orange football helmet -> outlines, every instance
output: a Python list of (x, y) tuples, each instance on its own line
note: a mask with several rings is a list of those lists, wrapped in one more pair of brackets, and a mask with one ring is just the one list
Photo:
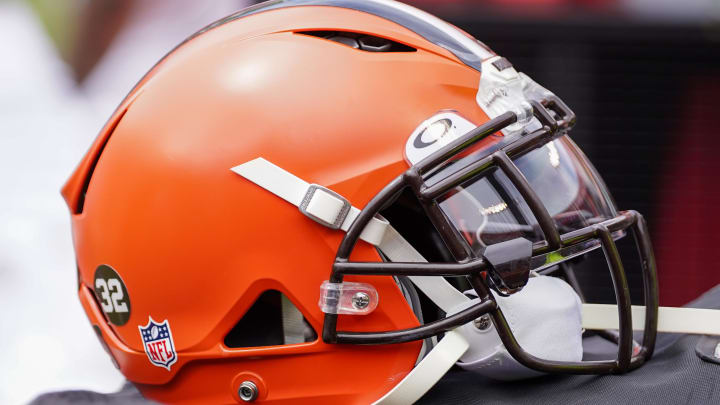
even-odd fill
[[(417, 9), (387, 0), (269, 1), (231, 15), (194, 35), (163, 58), (136, 86), (118, 108), (62, 190), (71, 211), (78, 267), (80, 300), (94, 328), (120, 370), (148, 398), (162, 402), (229, 403), (247, 401), (274, 403), (402, 403), (416, 400), (473, 346), (463, 328), (495, 329), (505, 357), (540, 372), (618, 373), (638, 366), (651, 355), (655, 337), (657, 302), (653, 257), (642, 218), (637, 212), (618, 212), (597, 173), (566, 134), (574, 123), (574, 115), (561, 101), (466, 33)], [(618, 359), (584, 364), (577, 357), (544, 359), (524, 349), (513, 319), (505, 319), (502, 302), (525, 293), (543, 269), (556, 268), (573, 257), (601, 246), (606, 253), (618, 295), (620, 322)], [(643, 344), (633, 352), (627, 284), (614, 241), (628, 232), (635, 233), (645, 265), (647, 320)], [(571, 309), (579, 302), (571, 288), (560, 287)], [(581, 336), (579, 325), (567, 333)], [(428, 303), (441, 309), (428, 312)]]

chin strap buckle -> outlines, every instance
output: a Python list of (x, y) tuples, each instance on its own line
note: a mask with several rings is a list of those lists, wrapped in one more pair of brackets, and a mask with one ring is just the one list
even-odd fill
[[(297, 207), (301, 213), (321, 225), (337, 230), (347, 231), (360, 213), (359, 209), (352, 206), (347, 199), (335, 192), (323, 186), (308, 183), (285, 170), (262, 158), (257, 158), (232, 168), (232, 171), (283, 199)], [(375, 246), (381, 245), (390, 224), (379, 215), (370, 220), (360, 235), (361, 239)]]
[(325, 187), (315, 184), (310, 184), (299, 206), (298, 207), (301, 213), (313, 220), (331, 229), (340, 229), (345, 221), (351, 209), (351, 205), (349, 201), (337, 193)]

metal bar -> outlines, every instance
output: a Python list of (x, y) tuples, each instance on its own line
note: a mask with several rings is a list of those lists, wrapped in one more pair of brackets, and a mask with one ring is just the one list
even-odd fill
[(336, 261), (347, 261), (351, 252), (358, 240), (360, 235), (370, 220), (382, 209), (384, 204), (392, 197), (401, 191), (406, 185), (404, 176), (402, 175), (397, 177), (392, 181), (368, 202), (345, 234), (336, 254)]
[(658, 282), (654, 254), (650, 240), (649, 234), (645, 220), (643, 216), (635, 211), (631, 211), (634, 215), (636, 219), (635, 226), (633, 234), (636, 242), (641, 261), (643, 279), (644, 301), (646, 309), (644, 330), (642, 347), (646, 352), (647, 359), (651, 358), (653, 354), (657, 333), (659, 300), (658, 295)]
[(557, 121), (557, 125), (562, 128), (568, 129), (574, 126), (576, 122), (576, 115), (558, 96), (552, 95), (547, 99), (541, 101), (542, 105), (558, 112), (562, 116), (561, 120)]
[[(540, 147), (560, 135), (575, 122), (575, 114), (557, 98), (551, 98), (541, 103), (533, 102), (534, 114), (545, 127), (503, 148), (503, 153), (485, 157), (457, 171), (431, 187), (424, 186), (423, 174), (487, 136), (500, 130), (516, 121), (515, 113), (508, 112), (471, 131), (412, 167), (389, 184), (366, 205), (341, 242), (330, 279), (334, 282), (341, 282), (344, 274), (383, 275), (427, 275), (444, 276), (467, 275), (482, 301), (476, 305), (449, 317), (410, 329), (380, 332), (337, 332), (337, 314), (326, 314), (322, 333), (323, 341), (338, 343), (375, 344), (398, 343), (423, 339), (462, 325), (486, 313), (490, 314), (502, 341), (512, 356), (522, 364), (540, 371), (578, 374), (623, 372), (638, 367), (651, 356), (657, 333), (657, 279), (654, 259), (645, 222), (641, 215), (633, 211), (623, 212), (617, 217), (555, 237), (558, 232), (546, 232), (546, 238), (551, 242), (536, 244), (533, 249), (535, 254), (571, 245), (599, 237), (612, 274), (621, 325), (619, 340), (618, 359), (609, 361), (581, 362), (562, 362), (540, 359), (524, 351), (516, 340), (504, 315), (497, 305), (480, 273), (486, 266), (482, 260), (455, 264), (439, 263), (350, 263), (348, 258), (362, 231), (370, 220), (389, 201), (406, 186), (411, 186), (445, 241), (460, 261), (468, 259), (462, 253), (468, 249), (433, 199), (496, 163), (513, 180), (517, 180), (517, 168), (511, 160)], [(646, 313), (645, 333), (642, 346), (636, 356), (632, 356), (632, 335), (629, 292), (625, 275), (617, 248), (612, 238), (612, 232), (626, 229), (633, 225), (633, 232), (643, 265)], [(513, 182), (521, 193), (530, 189), (526, 181)], [(550, 108), (561, 116), (562, 120), (555, 120), (545, 107)], [(522, 196), (530, 204), (534, 193)], [(545, 215), (533, 212), (539, 221)]]
[[(534, 148), (525, 149), (537, 142), (544, 144), (555, 136), (560, 128), (566, 130), (575, 123), (575, 115), (558, 97), (551, 97), (541, 103), (536, 101), (529, 102), (533, 108), (533, 114), (545, 128), (528, 135), (519, 143), (511, 144), (507, 155), (513, 156), (526, 153)], [(419, 174), (424, 174), (441, 163), (471, 146), (480, 140), (516, 122), (517, 118), (513, 112), (507, 112), (476, 128), (419, 162), (414, 167)], [(557, 106), (564, 119), (557, 121), (550, 115), (545, 106)]]
[[(541, 359), (526, 352), (517, 341), (501, 309), (497, 307), (490, 314), (498, 334), (503, 344), (513, 358), (525, 366), (539, 371), (551, 373), (586, 374), (591, 373), (604, 374), (611, 373), (616, 367), (616, 363), (614, 360), (604, 361), (565, 362)], [(490, 300), (494, 300), (488, 286), (481, 276), (477, 275), (470, 278), (470, 281), (481, 300), (485, 299)]]
[(521, 195), (534, 215), (543, 232), (548, 243), (548, 248), (555, 250), (561, 248), (561, 239), (557, 227), (542, 201), (532, 188), (525, 177), (516, 166), (504, 152), (498, 151), (492, 155), (495, 162), (510, 180)]
[(488, 156), (466, 166), (451, 174), (429, 187), (426, 186), (421, 188), (419, 193), (420, 197), (426, 200), (434, 200), (451, 189), (473, 178), (478, 174), (488, 169), (493, 163), (492, 156)]
[[(420, 188), (420, 197), (430, 200), (436, 198), (452, 188), (474, 177), (479, 173), (489, 168), (493, 163), (493, 157), (490, 155), (468, 165), (447, 176), (431, 186), (427, 186)], [(543, 145), (553, 138), (555, 133), (545, 126), (544, 128), (524, 136), (515, 142), (508, 145), (502, 149), (509, 157), (514, 158), (527, 153)]]
[[(451, 276), (461, 274), (466, 275), (470, 273), (471, 284), (476, 275), (486, 265), (480, 260), (459, 264), (437, 263), (392, 263), (350, 262), (346, 260), (335, 262), (333, 273), (341, 282), (343, 274), (379, 275), (428, 275), (432, 268), (439, 268), (445, 274), (432, 274), (437, 276), (444, 275)], [(640, 215), (632, 211), (621, 212), (619, 216), (585, 228), (563, 235), (563, 240), (569, 235), (575, 243), (592, 238), (596, 238), (599, 227), (612, 232), (624, 229), (634, 224), (635, 215)], [(325, 314), (325, 320), (323, 328), (323, 340), (327, 342), (336, 342), (339, 335), (352, 336), (353, 341), (358, 341), (365, 332), (346, 332), (336, 331), (337, 315), (333, 314)], [(599, 372), (606, 373), (613, 372), (617, 365), (616, 361), (608, 362), (592, 362), (588, 364), (591, 368), (584, 371), (595, 373)], [(581, 364), (585, 365), (586, 362), (575, 364), (563, 362), (557, 362), (556, 366), (561, 368), (545, 369), (539, 371), (574, 373), (583, 373), (574, 370)], [(380, 341), (380, 333), (388, 339), (396, 337), (396, 332), (400, 333), (404, 331), (396, 331), (392, 332), (366, 332), (373, 336), (373, 343), (389, 343), (389, 341)], [(633, 357), (629, 369), (639, 366), (644, 360), (637, 360)], [(501, 328), (504, 317), (501, 313), (496, 315)], [(532, 359), (526, 359), (529, 363), (524, 365), (532, 368), (539, 369), (528, 364), (535, 364)], [(640, 355), (644, 356), (647, 352), (646, 347), (642, 349)], [(647, 333), (648, 327), (646, 326), (646, 339), (653, 337)], [(514, 337), (510, 336), (505, 338), (510, 342)], [(645, 301), (647, 306), (652, 306), (652, 302)], [(398, 274), (395, 270), (399, 272), (407, 271), (407, 274)], [(533, 356), (526, 354), (516, 353), (520, 356)], [(651, 320), (655, 318), (655, 326), (657, 318), (650, 315)], [(564, 365), (568, 365), (569, 369), (563, 369)], [(536, 359), (547, 364), (546, 360)], [(361, 343), (370, 344), (369, 340)], [(657, 290), (655, 286), (654, 290), (657, 297)], [(372, 268), (376, 267), (380, 270), (376, 271)], [(512, 333), (508, 326), (507, 332)], [(419, 271), (415, 274), (413, 268)], [(648, 346), (645, 340), (643, 346)], [(609, 369), (608, 364), (614, 366)], [(485, 286), (487, 290), (489, 295), (489, 288)]]
[(427, 338), (458, 327), (496, 309), (496, 301), (490, 300), (481, 302), (473, 306), (446, 318), (423, 325), (418, 327), (394, 331), (378, 332), (337, 332), (336, 343), (351, 344), (379, 344), (400, 343)]
[(556, 121), (550, 114), (545, 107), (550, 103), (542, 103), (531, 99), (530, 103), (533, 108), (534, 116), (539, 120), (542, 125), (548, 127), (549, 131), (554, 133), (559, 127), (558, 123)]
[(438, 205), (436, 201), (424, 198), (420, 191), (424, 186), (424, 180), (421, 174), (414, 165), (402, 176), (414, 192), (429, 219), (440, 235), (443, 241), (453, 256), (457, 261), (462, 262), (469, 260), (472, 255), (471, 250), (458, 231), (448, 220)]
[(433, 201), (422, 203), (426, 213), (455, 259), (462, 263), (470, 260), (473, 255), (469, 245), (461, 235), (459, 231), (447, 218), (437, 203)]
[[(344, 275), (352, 274), (357, 275), (415, 275), (420, 276), (424, 275), (447, 276), (469, 275), (474, 271), (482, 271), (486, 269), (486, 264), (480, 259), (476, 259), (471, 262), (454, 264), (455, 263), (411, 263), (389, 262), (338, 262), (334, 264), (335, 271)], [(563, 245), (567, 245), (566, 241), (572, 233), (572, 240), (576, 243), (595, 238), (597, 226), (605, 226), (612, 232), (622, 230), (631, 226), (632, 215), (633, 211), (623, 212), (617, 217), (562, 235)], [(533, 248), (533, 254), (546, 253), (547, 249), (539, 245)]]
[(625, 211), (620, 213), (618, 216), (604, 221), (597, 224), (592, 225), (576, 230), (561, 235), (561, 242), (563, 247), (573, 245), (596, 237), (596, 231), (599, 226), (603, 226), (612, 232), (628, 229), (634, 222), (633, 215), (629, 212)]
[(487, 265), (482, 259), (476, 259), (471, 262), (458, 264), (452, 263), (414, 263), (392, 262), (383, 263), (373, 262), (339, 262), (334, 264), (334, 272), (346, 275), (384, 275), (407, 276), (456, 276), (469, 275), (486, 269)]
[[(501, 200), (506, 202), (510, 202), (514, 200), (511, 194), (511, 190), (507, 190), (504, 184), (501, 183), (498, 174), (502, 174), (503, 172), (500, 168), (494, 167), (483, 173), (484, 177), (490, 185), (498, 194)], [(518, 204), (508, 204), (507, 210), (509, 210), (513, 217), (517, 219), (519, 224), (527, 225), (530, 226), (531, 221), (526, 217), (527, 215)]]
[(517, 117), (515, 113), (511, 112), (507, 112), (495, 118), (461, 136), (457, 139), (420, 161), (414, 166), (418, 173), (423, 174), (453, 156), (461, 152), (486, 137), (501, 130), (517, 121)]
[(598, 232), (610, 271), (618, 307), (619, 325), (619, 341), (618, 348), (617, 367), (619, 372), (624, 372), (628, 370), (631, 362), (633, 346), (631, 303), (629, 287), (620, 256), (610, 230), (604, 226), (597, 226)]
[(336, 342), (337, 333), (337, 320), (338, 314), (333, 314), (325, 313), (324, 317), (322, 335), (322, 340), (326, 343), (332, 343)]

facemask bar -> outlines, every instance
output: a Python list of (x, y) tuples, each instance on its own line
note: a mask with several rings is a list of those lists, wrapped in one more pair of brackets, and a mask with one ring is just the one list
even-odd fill
[[(486, 314), (490, 314), (501, 340), (511, 355), (520, 363), (537, 371), (582, 374), (621, 373), (638, 367), (652, 356), (657, 333), (658, 294), (655, 262), (645, 220), (636, 211), (624, 211), (612, 219), (561, 235), (544, 205), (512, 160), (539, 147), (566, 133), (575, 121), (575, 114), (556, 96), (540, 101), (532, 101), (533, 114), (544, 127), (458, 170), (431, 186), (426, 185), (423, 177), (438, 166), (482, 139), (516, 122), (517, 116), (512, 112), (505, 113), (474, 129), (411, 167), (391, 182), (367, 204), (347, 232), (338, 250), (330, 278), (331, 283), (340, 283), (345, 275), (434, 276), (467, 276), (482, 302), (449, 317), (409, 329), (377, 332), (346, 332), (337, 330), (337, 314), (325, 314), (322, 337), (325, 342), (347, 344), (378, 344), (399, 343), (423, 339), (451, 330)], [(467, 246), (433, 200), (441, 195), (492, 166), (496, 166), (505, 173), (526, 201), (545, 235), (544, 241), (533, 244), (532, 255), (538, 255), (593, 239), (599, 239), (610, 269), (618, 306), (619, 320), (618, 356), (614, 361), (562, 362), (540, 359), (524, 351), (515, 338), (506, 319), (494, 299), (487, 281), (480, 272), (493, 271), (485, 258), (472, 258)], [(348, 258), (362, 231), (371, 219), (396, 195), (408, 186), (413, 190), (445, 242), (457, 259), (459, 263), (406, 263), (350, 262)], [(611, 233), (628, 229), (632, 231), (641, 258), (646, 312), (642, 346), (634, 356), (630, 296), (627, 279), (617, 247)], [(548, 109), (556, 113), (560, 119), (554, 119)]]

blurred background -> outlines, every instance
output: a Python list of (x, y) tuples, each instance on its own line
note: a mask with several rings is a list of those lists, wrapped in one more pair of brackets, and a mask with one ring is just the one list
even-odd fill
[[(58, 191), (106, 119), (138, 79), (172, 47), (197, 30), (215, 20), (255, 2), (248, 0), (218, 0), (207, 2), (189, 0), (0, 0), (0, 237), (0, 403), (25, 403), (43, 391), (83, 388), (107, 393), (119, 389), (123, 380), (97, 342), (77, 300), (74, 262), (68, 214)], [(579, 116), (572, 135), (604, 177), (620, 208), (639, 210), (648, 219), (658, 261), (662, 305), (683, 305), (720, 282), (719, 250), (720, 208), (720, 133), (716, 120), (720, 115), (720, 4), (719, 0), (406, 0), (447, 20), (471, 33), (564, 100)], [(585, 293), (590, 301), (605, 301), (607, 297), (591, 289)], [(602, 280), (586, 275), (585, 285), (608, 283), (605, 273)], [(635, 288), (634, 301), (641, 297)]]

